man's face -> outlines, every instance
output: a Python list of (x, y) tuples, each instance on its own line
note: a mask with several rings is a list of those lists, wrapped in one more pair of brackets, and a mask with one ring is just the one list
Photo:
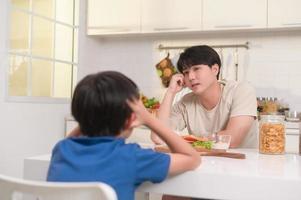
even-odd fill
[(216, 74), (217, 76), (219, 68), (217, 64), (213, 65), (211, 68), (207, 65), (200, 64), (202, 65), (195, 65), (191, 67), (188, 69), (183, 70), (184, 79), (185, 85), (191, 89), (195, 94), (201, 94), (209, 88), (213, 83), (217, 81)]

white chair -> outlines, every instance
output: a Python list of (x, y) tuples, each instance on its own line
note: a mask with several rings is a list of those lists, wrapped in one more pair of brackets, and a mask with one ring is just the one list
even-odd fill
[(64, 183), (60, 182), (49, 182), (35, 181), (31, 181), (0, 175), (0, 200), (27, 200), (31, 199), (38, 200), (118, 200), (115, 191), (108, 185), (104, 183), (93, 182), (95, 183), (88, 182), (82, 183), (72, 183), (68, 182)]

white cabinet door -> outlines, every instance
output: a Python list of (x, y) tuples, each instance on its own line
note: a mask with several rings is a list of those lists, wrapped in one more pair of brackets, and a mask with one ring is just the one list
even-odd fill
[(126, 33), (136, 33), (140, 32), (140, 11), (141, 7), (140, 0), (88, 0), (87, 11), (87, 34), (90, 35), (103, 34)]
[(142, 0), (141, 23), (142, 28), (142, 32), (176, 32), (196, 30), (201, 30), (201, 24), (202, 0)]
[(286, 129), (286, 144), (285, 149), (287, 153), (298, 153), (299, 151), (299, 129)]
[(300, 27), (301, 25), (301, 11), (300, 13), (301, 7), (301, 1), (299, 0), (268, 0), (268, 27)]
[(243, 29), (262, 28), (266, 28), (267, 24), (267, 0), (203, 0), (203, 29), (206, 30), (234, 29)]

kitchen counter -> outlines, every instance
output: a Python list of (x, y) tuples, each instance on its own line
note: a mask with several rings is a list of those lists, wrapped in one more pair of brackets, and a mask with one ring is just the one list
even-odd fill
[[(223, 199), (253, 199), (268, 199), (279, 200), (287, 199), (294, 200), (301, 199), (301, 157), (297, 154), (269, 155), (259, 154), (257, 150), (251, 149), (236, 149), (230, 151), (246, 153), (246, 160), (215, 157), (202, 157), (202, 164), (196, 170), (187, 172), (178, 176), (170, 177), (165, 181), (159, 184), (145, 183), (138, 188), (138, 191), (148, 193), (163, 193), (172, 195), (187, 196), (200, 198)], [(24, 178), (34, 180), (45, 180), (47, 170), (49, 163), (50, 155), (34, 157), (25, 159), (24, 164)]]
[(269, 155), (259, 154), (257, 150), (251, 149), (236, 149), (232, 152), (239, 152), (247, 154), (245, 160), (211, 157), (202, 157), (202, 163), (199, 168), (193, 171), (187, 172), (179, 176), (171, 177), (164, 182), (159, 184), (144, 183), (138, 190), (144, 192), (162, 193), (174, 195), (179, 195), (202, 198), (221, 199), (261, 199), (265, 200), (270, 199), (276, 200), (279, 199), (301, 199), (301, 156), (296, 154), (274, 155)]

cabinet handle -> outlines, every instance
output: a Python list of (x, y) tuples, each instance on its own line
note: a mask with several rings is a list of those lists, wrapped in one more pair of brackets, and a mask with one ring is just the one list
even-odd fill
[(286, 131), (286, 135), (294, 136), (298, 136), (299, 138), (299, 133), (287, 133)]
[(240, 25), (217, 25), (213, 27), (218, 28), (242, 28), (251, 27), (253, 26), (248, 24), (242, 25), (244, 24)]
[(155, 31), (159, 31), (172, 30), (184, 30), (189, 28), (187, 27), (161, 27), (157, 28), (154, 28)]
[(107, 31), (122, 32), (127, 32), (133, 30), (133, 29), (125, 27), (107, 27), (103, 26), (105, 27), (101, 26), (90, 26), (86, 28), (88, 29), (99, 30), (103, 31)]
[(301, 25), (301, 22), (297, 22), (295, 23), (283, 23), (282, 25), (286, 26), (290, 26)]

